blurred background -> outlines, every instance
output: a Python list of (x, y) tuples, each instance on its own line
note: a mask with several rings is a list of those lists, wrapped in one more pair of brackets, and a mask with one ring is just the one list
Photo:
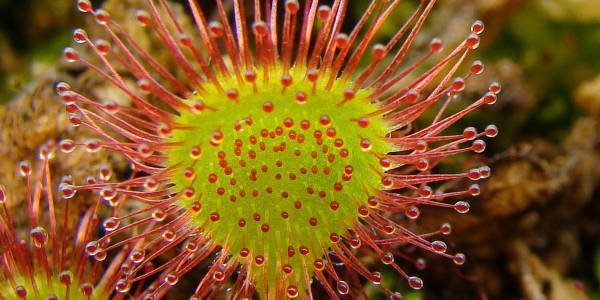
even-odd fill
[[(405, 294), (408, 299), (600, 299), (600, 0), (444, 0), (435, 8), (413, 48), (422, 50), (433, 36), (440, 36), (448, 46), (463, 40), (473, 20), (480, 19), (487, 25), (480, 46), (470, 57), (470, 61), (480, 58), (486, 65), (485, 73), (470, 81), (462, 99), (474, 99), (484, 93), (492, 80), (501, 82), (503, 89), (498, 102), (469, 116), (463, 124), (475, 124), (482, 130), (488, 123), (500, 127), (500, 135), (489, 141), (485, 156), (474, 158), (491, 166), (493, 176), (482, 185), (482, 194), (471, 202), (472, 211), (466, 216), (457, 216), (446, 211), (433, 210), (423, 212), (423, 226), (450, 221), (453, 225), (453, 233), (447, 240), (450, 246), (467, 254), (467, 264), (459, 268), (442, 259), (429, 256), (426, 270), (419, 271), (425, 282), (425, 291)], [(35, 93), (31, 92), (49, 84), (61, 71), (61, 49), (71, 43), (72, 29), (92, 23), (74, 9), (74, 0), (0, 0), (0, 104)], [(391, 18), (379, 33), (383, 39), (393, 35), (416, 6), (416, 1), (406, 1), (399, 6), (398, 17)], [(358, 19), (368, 1), (350, 1), (347, 24)], [(5, 148), (0, 153), (2, 157), (17, 161), (18, 155)], [(392, 289), (408, 290), (402, 281), (386, 285)], [(9, 119), (11, 113), (5, 110), (0, 116)], [(96, 7), (103, 1), (92, 1)]]

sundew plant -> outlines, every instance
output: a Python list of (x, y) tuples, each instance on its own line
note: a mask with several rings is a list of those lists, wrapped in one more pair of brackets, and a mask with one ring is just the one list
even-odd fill
[[(370, 281), (391, 299), (401, 299), (401, 295), (384, 287), (381, 270), (369, 269), (357, 256), (357, 250), (368, 251), (414, 290), (423, 287), (422, 279), (406, 272), (400, 257), (421, 266), (424, 262), (402, 255), (402, 247), (413, 246), (449, 259), (459, 266), (466, 261), (463, 253), (448, 253), (447, 245), (437, 238), (452, 231), (447, 223), (434, 232), (414, 232), (406, 226), (420, 215), (419, 206), (436, 206), (460, 213), (468, 213), (469, 203), (450, 199), (456, 196), (480, 194), (477, 183), (457, 191), (433, 190), (440, 182), (464, 178), (475, 181), (490, 175), (489, 167), (482, 166), (454, 174), (439, 174), (435, 168), (445, 157), (467, 152), (483, 152), (486, 143), (479, 138), (498, 134), (493, 124), (481, 130), (469, 126), (459, 135), (445, 133), (447, 129), (476, 108), (494, 103), (501, 86), (493, 82), (485, 93), (457, 112), (446, 111), (450, 103), (460, 94), (469, 78), (484, 71), (480, 60), (460, 70), (470, 52), (477, 47), (484, 23), (475, 21), (462, 42), (441, 58), (442, 40), (435, 38), (418, 58), (407, 60), (407, 53), (436, 1), (423, 1), (388, 41), (376, 41), (378, 30), (393, 14), (400, 1), (371, 1), (350, 31), (342, 31), (345, 15), (352, 1), (250, 1), (214, 2), (214, 18), (209, 19), (196, 0), (186, 1), (196, 29), (186, 28), (167, 0), (149, 0), (133, 15), (148, 35), (160, 40), (160, 50), (147, 51), (103, 9), (94, 9), (88, 0), (78, 0), (77, 9), (94, 17), (108, 39), (93, 39), (82, 28), (74, 31), (74, 41), (86, 46), (64, 48), (65, 60), (85, 66), (121, 92), (131, 103), (92, 98), (61, 82), (56, 85), (73, 125), (90, 128), (97, 136), (88, 139), (61, 141), (60, 147), (67, 152), (82, 146), (89, 152), (118, 151), (132, 166), (133, 176), (123, 181), (66, 184), (61, 187), (69, 191), (95, 190), (113, 210), (113, 216), (103, 221), (105, 236), (88, 244), (91, 255), (125, 247), (129, 253), (121, 268), (115, 298), (161, 299), (194, 267), (206, 266), (189, 299), (221, 298), (310, 299), (317, 284), (329, 298), (361, 297), (364, 281)], [(436, 116), (420, 129), (413, 124), (429, 108)], [(154, 51), (168, 54), (176, 65), (162, 65)]]
[[(127, 256), (126, 247), (109, 256), (106, 251), (95, 251), (92, 259), (87, 245), (92, 239), (98, 226), (98, 215), (101, 202), (85, 211), (83, 215), (75, 217), (78, 224), (74, 231), (69, 225), (75, 216), (70, 209), (71, 202), (75, 200), (75, 190), (67, 188), (73, 184), (73, 180), (69, 175), (55, 180), (51, 171), (51, 160), (55, 159), (57, 146), (55, 142), (49, 142), (40, 147), (36, 164), (26, 161), (19, 162), (16, 172), (26, 183), (26, 195), (16, 195), (9, 189), (0, 184), (0, 283), (0, 299), (42, 299), (46, 300), (71, 299), (108, 299), (117, 284), (120, 266)], [(86, 182), (90, 184), (107, 180), (111, 175), (108, 169), (104, 168), (97, 176), (85, 178)], [(27, 215), (26, 225), (15, 222), (14, 216)], [(23, 205), (9, 205), (9, 199), (13, 200), (24, 197)], [(60, 195), (56, 184), (57, 180), (61, 189)]]

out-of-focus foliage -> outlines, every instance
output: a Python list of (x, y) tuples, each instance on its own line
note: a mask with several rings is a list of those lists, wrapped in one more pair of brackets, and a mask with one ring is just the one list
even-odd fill
[(73, 10), (73, 0), (24, 0), (20, 1), (8, 0), (0, 0), (0, 103), (4, 103), (23, 88), (25, 84), (47, 72), (49, 67), (55, 64), (60, 56), (62, 47), (70, 42), (71, 36), (69, 28), (76, 26), (79, 14)]
[(548, 15), (550, 18), (561, 21), (591, 22), (600, 23), (600, 1), (596, 0), (536, 0), (537, 7)]
[[(595, 261), (595, 272), (597, 283), (598, 284), (600, 284), (600, 248), (599, 246), (596, 250)], [(594, 299), (600, 299), (600, 291), (594, 291), (593, 293)]]

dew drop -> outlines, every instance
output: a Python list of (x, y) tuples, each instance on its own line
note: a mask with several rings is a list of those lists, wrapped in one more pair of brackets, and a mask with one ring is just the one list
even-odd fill
[(166, 217), (167, 215), (164, 210), (160, 209), (156, 209), (152, 214), (153, 219), (158, 222), (162, 222)]
[(66, 47), (63, 51), (63, 54), (65, 58), (68, 62), (76, 62), (78, 59), (79, 61), (79, 55), (76, 50), (70, 47)]
[(66, 285), (70, 285), (72, 282), (72, 278), (73, 276), (71, 272), (69, 271), (64, 271), (59, 274), (59, 280), (62, 284)]
[(380, 60), (385, 56), (385, 52), (386, 50), (384, 45), (378, 43), (373, 46), (371, 52), (375, 60)]
[[(331, 118), (327, 115), (321, 115), (319, 119), (319, 123), (324, 127), (326, 127), (330, 125), (331, 123)], [(316, 132), (315, 133), (316, 135)]]
[(143, 158), (147, 158), (151, 156), (153, 152), (149, 145), (144, 143), (142, 143), (138, 145), (136, 150), (139, 155)]
[(62, 182), (59, 186), (59, 190), (61, 195), (64, 199), (68, 199), (73, 198), (76, 192), (76, 190), (71, 184)]
[(423, 282), (420, 278), (415, 276), (412, 276), (408, 278), (408, 283), (411, 288), (417, 290), (421, 289), (423, 286)]
[(27, 290), (22, 286), (18, 286), (15, 288), (15, 292), (19, 298), (25, 299), (27, 295)]
[(432, 249), (436, 252), (439, 253), (445, 253), (447, 249), (447, 245), (442, 241), (438, 241), (440, 240), (436, 241), (433, 241), (431, 244)]
[(179, 278), (178, 277), (176, 274), (171, 273), (167, 275), (164, 280), (166, 284), (170, 285), (171, 286), (175, 285), (178, 281)]
[(283, 265), (282, 270), (284, 273), (288, 275), (292, 273), (293, 269), (294, 268), (290, 265), (288, 264), (284, 264), (286, 265)]
[(441, 39), (436, 37), (431, 40), (429, 45), (431, 52), (436, 53), (434, 52), (439, 52), (443, 47), (443, 43)]
[(381, 180), (381, 184), (385, 187), (387, 188), (391, 188), (392, 187), (394, 182), (392, 178), (393, 177), (388, 176), (384, 176)]
[(320, 5), (318, 8), (318, 17), (321, 22), (325, 22), (329, 17), (331, 12), (331, 8), (327, 5)]
[(215, 271), (213, 274), (213, 278), (216, 282), (220, 282), (224, 280), (225, 278), (225, 273), (222, 271)]
[(183, 194), (184, 198), (189, 200), (194, 198), (195, 194), (195, 189), (193, 187), (189, 186), (189, 187), (184, 188), (181, 193)]
[(59, 142), (59, 147), (62, 153), (71, 153), (76, 147), (75, 143), (72, 140), (68, 139), (64, 139)]
[(89, 283), (82, 283), (79, 288), (82, 294), (89, 297), (93, 294), (93, 286)]
[(427, 186), (420, 187), (418, 191), (420, 196), (425, 197), (429, 197), (433, 195), (433, 189), (429, 186), (425, 185)]
[(429, 160), (425, 158), (422, 158), (418, 160), (416, 164), (416, 168), (420, 171), (426, 171), (429, 167)]
[(252, 70), (247, 70), (245, 73), (245, 77), (246, 81), (250, 82), (254, 82), (256, 79), (256, 73)]
[(462, 214), (466, 213), (469, 211), (470, 207), (469, 203), (464, 201), (459, 201), (455, 203), (453, 207), (454, 207), (455, 211), (456, 211)]
[(475, 60), (472, 64), (470, 70), (471, 74), (476, 75), (478, 75), (482, 73), (484, 69), (484, 64), (479, 60)]
[(472, 184), (468, 189), (468, 193), (472, 196), (476, 196), (480, 195), (480, 188), (478, 184)]
[(378, 285), (380, 284), (382, 280), (382, 276), (380, 272), (374, 272), (370, 274), (369, 279), (373, 284)]
[(386, 264), (387, 265), (392, 264), (394, 261), (394, 257), (392, 253), (390, 252), (386, 252), (381, 258), (382, 263)]
[(472, 150), (477, 153), (480, 153), (484, 151), (486, 147), (486, 143), (482, 140), (479, 139), (474, 141), (471, 147)]
[(309, 249), (305, 246), (300, 246), (299, 249), (300, 254), (304, 256), (308, 254), (309, 253)]
[(262, 224), (261, 226), (261, 230), (263, 233), (267, 233), (269, 230), (269, 225), (265, 223), (266, 224)]
[(349, 290), (349, 288), (348, 284), (344, 281), (338, 281), (337, 284), (337, 290), (340, 295), (344, 295), (348, 294)]
[(102, 9), (97, 9), (95, 12), (96, 22), (101, 25), (106, 25), (110, 20), (110, 18), (109, 13)]
[(274, 107), (273, 103), (269, 101), (263, 103), (263, 111), (266, 111), (264, 112), (269, 113), (273, 111)]
[(307, 96), (306, 95), (304, 92), (298, 92), (295, 97), (296, 103), (298, 104), (302, 104), (306, 103)]
[(54, 158), (55, 153), (53, 149), (49, 149), (47, 145), (42, 145), (39, 150), (38, 157), (39, 159), (43, 161), (52, 159), (53, 158)]
[(76, 114), (71, 113), (68, 117), (73, 127), (77, 127), (84, 123), (83, 122), (80, 117)]
[[(111, 47), (108, 41), (102, 39), (98, 39), (94, 43), (101, 55), (105, 55), (109, 54), (111, 50)], [(114, 113), (117, 111), (116, 110), (105, 107), (110, 113)], [(115, 102), (114, 104), (116, 105), (112, 106), (114, 108), (118, 108), (118, 106)]]
[(320, 272), (324, 270), (325, 266), (325, 264), (323, 260), (321, 259), (316, 259), (313, 263), (315, 270)]
[(471, 33), (467, 38), (465, 41), (466, 42), (466, 46), (470, 49), (475, 49), (479, 46), (480, 42), (480, 39), (478, 35)]
[(297, 287), (293, 285), (289, 285), (287, 288), (286, 293), (287, 291), (287, 296), (290, 298), (296, 298), (298, 295), (298, 289)]
[(115, 187), (111, 185), (106, 185), (108, 186), (105, 186), (100, 190), (100, 194), (103, 199), (109, 202), (114, 199), (117, 195), (117, 192)]
[(297, 13), (300, 7), (298, 1), (296, 0), (286, 0), (285, 3), (286, 9), (292, 14), (293, 14)]
[(288, 74), (283, 74), (281, 78), (281, 84), (285, 87), (286, 87), (290, 86), (293, 82), (293, 78)]
[(85, 13), (85, 12), (89, 12), (93, 9), (92, 8), (91, 4), (89, 0), (78, 0), (77, 3), (78, 10)]
[(132, 270), (131, 264), (128, 262), (126, 262), (122, 264), (119, 269), (120, 269), (120, 272), (124, 275), (130, 275)]
[(465, 89), (465, 80), (461, 77), (456, 77), (452, 84), (452, 90), (455, 92), (459, 92)]
[(467, 173), (467, 177), (472, 180), (479, 180), (481, 177), (481, 173), (479, 169), (470, 169)]
[(254, 260), (255, 264), (258, 266), (262, 266), (265, 261), (265, 260), (264, 256), (261, 255), (257, 255)]
[(357, 237), (353, 237), (355, 238), (351, 238), (349, 242), (351, 247), (354, 249), (358, 249), (362, 244), (362, 241)]
[(330, 240), (332, 243), (336, 243), (340, 242), (340, 238), (338, 234), (334, 233), (331, 233), (330, 236)]
[(168, 229), (164, 231), (162, 235), (163, 240), (168, 241), (166, 242), (171, 242), (175, 239), (176, 235), (172, 230)]
[(418, 140), (415, 145), (415, 148), (414, 148), (417, 152), (421, 153), (427, 150), (428, 147), (427, 142), (426, 142), (422, 140)]
[(216, 212), (212, 212), (214, 213), (211, 213), (209, 217), (212, 222), (216, 222), (220, 220), (220, 215)]
[(484, 132), (487, 137), (493, 137), (497, 136), (498, 132), (498, 127), (492, 124), (486, 127)]
[(190, 208), (193, 213), (197, 213), (200, 212), (200, 211), (202, 207), (201, 203), (197, 201), (195, 201), (191, 206)]
[(138, 264), (142, 262), (144, 260), (145, 256), (145, 252), (142, 250), (137, 249), (131, 252), (130, 257), (131, 261), (135, 264)]
[(66, 93), (69, 92), (71, 92), (71, 87), (68, 83), (64, 82), (57, 82), (55, 86), (55, 90), (57, 94), (57, 95), (62, 96)]
[(96, 184), (97, 183), (96, 179), (92, 176), (87, 176), (84, 178), (84, 182), (90, 185)]
[(18, 163), (18, 169), (19, 175), (24, 177), (27, 176), (31, 175), (32, 170), (31, 169), (31, 165), (29, 161), (22, 161)]
[(395, 224), (393, 223), (389, 224), (388, 224), (383, 227), (383, 231), (388, 234), (393, 234), (395, 232), (396, 228)]
[(358, 209), (359, 216), (363, 218), (364, 218), (368, 217), (370, 213), (368, 209), (364, 206), (360, 206)]
[(209, 30), (212, 36), (215, 37), (219, 37), (223, 36), (224, 32), (224, 28), (222, 24), (219, 22), (215, 21), (211, 21), (208, 25)]
[(75, 42), (80, 44), (85, 43), (87, 42), (88, 38), (86, 31), (80, 28), (73, 30), (73, 38)]
[(335, 43), (338, 48), (343, 49), (347, 47), (348, 46), (349, 38), (347, 34), (343, 33), (338, 33), (335, 38)]
[(135, 17), (138, 22), (140, 26), (147, 26), (151, 24), (151, 19), (149, 15), (146, 11), (142, 10), (136, 10), (135, 15)]
[(194, 253), (198, 248), (198, 244), (194, 241), (188, 241), (185, 247), (186, 251)]
[(495, 94), (497, 94), (501, 91), (501, 87), (500, 83), (496, 82), (492, 82), (489, 87), (489, 91)]
[(109, 180), (112, 176), (112, 172), (110, 168), (106, 165), (102, 165), (99, 170), (98, 178), (103, 181), (105, 182)]
[(99, 262), (103, 261), (105, 260), (107, 256), (107, 252), (105, 251), (99, 251), (94, 255), (94, 259)]
[(158, 182), (155, 178), (151, 177), (148, 177), (144, 182), (144, 189), (151, 192), (154, 191), (156, 191), (158, 187)]
[(484, 28), (484, 24), (481, 20), (477, 20), (472, 24), (471, 28), (471, 32), (475, 34), (480, 34), (483, 32)]
[(38, 226), (30, 231), (30, 237), (33, 244), (36, 248), (40, 248), (44, 247), (47, 243), (48, 238), (48, 234), (46, 230), (43, 228)]
[(417, 219), (420, 215), (420, 211), (417, 206), (412, 205), (408, 207), (407, 208), (405, 211), (405, 215), (410, 219)]
[(396, 292), (394, 293), (390, 296), (390, 300), (403, 300), (403, 298), (401, 294)]
[(255, 35), (260, 36), (265, 36), (268, 32), (268, 28), (267, 24), (263, 21), (262, 21), (258, 20), (260, 21), (256, 21), (252, 24), (252, 28)]
[[(497, 98), (496, 94), (492, 92), (489, 92), (485, 94), (482, 99), (483, 103), (488, 104), (493, 104), (496, 102)], [(491, 87), (490, 88), (491, 90)]]
[(117, 281), (115, 288), (115, 290), (119, 293), (123, 294), (128, 292), (130, 288), (130, 282), (124, 279), (121, 279)]
[(440, 229), (440, 233), (444, 235), (449, 235), (451, 232), (451, 225), (449, 223), (445, 223), (441, 225)]
[(470, 140), (474, 139), (477, 134), (477, 131), (475, 127), (468, 127), (463, 130), (463, 135), (462, 133), (464, 139)]
[(88, 153), (95, 153), (99, 151), (101, 147), (101, 145), (99, 141), (95, 139), (88, 139), (85, 143), (85, 148)]
[(426, 268), (426, 263), (425, 259), (421, 258), (418, 258), (415, 263), (415, 267), (420, 270), (422, 270)]
[(86, 254), (91, 255), (89, 256), (96, 254), (99, 249), (98, 245), (96, 241), (91, 241), (86, 244), (85, 249)]
[(456, 253), (452, 258), (453, 262), (457, 265), (462, 265), (464, 264), (466, 260), (466, 256), (462, 253)]
[(167, 138), (171, 136), (172, 130), (170, 127), (165, 124), (161, 123), (159, 123), (157, 127), (157, 134), (162, 138)]
[(242, 248), (240, 251), (239, 255), (243, 258), (248, 257), (249, 253), (250, 253), (249, 249), (245, 248)]
[(478, 169), (478, 170), (480, 174), (480, 178), (484, 179), (489, 177), (491, 173), (491, 171), (490, 167), (486, 166), (483, 166)]

